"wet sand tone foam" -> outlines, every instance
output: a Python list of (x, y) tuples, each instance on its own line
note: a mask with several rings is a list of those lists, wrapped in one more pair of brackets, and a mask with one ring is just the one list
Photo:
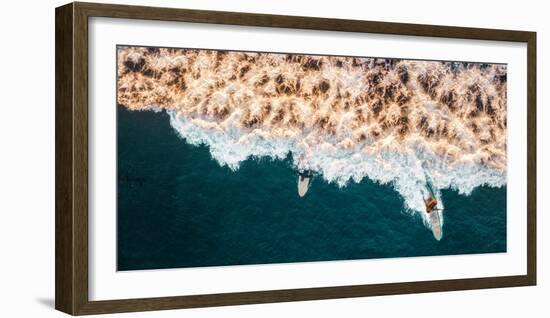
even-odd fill
[(118, 80), (117, 103), (130, 110), (166, 110), (170, 115), (172, 125), (188, 143), (208, 145), (213, 158), (234, 170), (250, 156), (281, 159), (291, 154), (296, 170), (313, 170), (326, 180), (343, 186), (350, 181), (360, 182), (364, 176), (381, 183), (391, 183), (404, 199), (409, 211), (423, 211), (422, 189), (428, 174), (435, 189), (453, 188), (466, 195), (479, 185), (504, 186), (506, 181), (506, 65), (456, 62), (423, 61), (399, 59), (368, 58), (164, 48), (118, 47)]

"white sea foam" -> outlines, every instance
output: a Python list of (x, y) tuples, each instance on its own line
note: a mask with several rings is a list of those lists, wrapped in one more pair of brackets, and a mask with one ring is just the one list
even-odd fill
[[(310, 136), (304, 135), (285, 138), (281, 137), (273, 137), (260, 129), (246, 130), (229, 119), (221, 127), (213, 123), (209, 127), (207, 118), (190, 118), (169, 110), (170, 124), (186, 142), (192, 145), (205, 145), (209, 147), (211, 155), (221, 166), (226, 166), (235, 171), (239, 170), (240, 163), (251, 157), (266, 157), (276, 160), (283, 160), (290, 154), (295, 170), (311, 170), (328, 182), (343, 187), (350, 182), (361, 182), (365, 177), (380, 184), (390, 184), (403, 197), (405, 210), (411, 213), (419, 213), (428, 224), (423, 198), (426, 194), (427, 177), (432, 185), (440, 205), (442, 207), (441, 189), (452, 189), (463, 195), (468, 195), (477, 187), (484, 185), (498, 187), (505, 185), (506, 173), (472, 161), (451, 162), (430, 151), (430, 147), (424, 147), (421, 141), (410, 142), (397, 151), (393, 148), (379, 150), (375, 153), (362, 151), (359, 147), (344, 149), (334, 146), (329, 137), (321, 140), (317, 137), (316, 142), (304, 142)], [(377, 195), (374, 193), (367, 193), (364, 195)]]

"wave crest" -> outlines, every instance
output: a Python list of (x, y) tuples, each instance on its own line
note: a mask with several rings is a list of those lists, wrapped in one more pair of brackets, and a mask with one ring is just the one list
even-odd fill
[[(425, 212), (423, 196), (427, 182), (426, 172), (429, 171), (430, 184), (432, 184), (441, 203), (440, 189), (453, 189), (464, 195), (469, 195), (476, 187), (484, 185), (498, 187), (505, 185), (507, 176), (504, 172), (476, 163), (458, 163), (447, 160), (432, 152), (419, 142), (409, 146), (407, 151), (397, 152), (390, 149), (380, 151), (375, 153), (362, 151), (357, 148), (343, 150), (328, 142), (318, 143), (311, 145), (304, 142), (308, 136), (288, 138), (275, 138), (260, 130), (249, 132), (243, 132), (241, 127), (229, 124), (225, 130), (216, 129), (217, 124), (202, 118), (191, 119), (180, 115), (175, 111), (168, 111), (171, 125), (186, 142), (193, 145), (208, 145), (212, 157), (222, 166), (226, 166), (236, 172), (241, 163), (251, 157), (266, 157), (276, 160), (283, 160), (290, 155), (296, 170), (307, 170), (314, 171), (326, 181), (343, 187), (349, 182), (361, 182), (365, 177), (380, 184), (391, 184), (404, 200), (405, 206), (410, 212)], [(426, 219), (425, 213), (420, 214)]]
[(402, 197), (409, 211), (425, 211), (423, 196), (428, 182), (432, 185), (440, 202), (440, 190), (451, 188), (466, 196), (475, 188), (482, 185), (497, 187), (506, 185), (507, 65), (461, 62), (447, 62), (357, 57), (325, 56), (164, 48), (118, 47), (118, 80), (117, 103), (131, 110), (165, 110), (169, 113), (172, 126), (189, 144), (207, 144), (213, 158), (222, 165), (237, 171), (241, 162), (250, 157), (265, 157), (283, 159), (290, 155), (297, 170), (310, 170), (341, 187), (368, 178), (381, 184), (391, 184)]

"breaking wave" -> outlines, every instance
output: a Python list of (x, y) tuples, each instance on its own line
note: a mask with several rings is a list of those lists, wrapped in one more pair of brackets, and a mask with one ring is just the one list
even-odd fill
[(464, 195), (469, 195), (476, 187), (484, 185), (498, 187), (506, 184), (506, 173), (479, 164), (451, 163), (432, 152), (419, 142), (409, 145), (409, 150), (401, 152), (390, 150), (384, 150), (375, 154), (363, 153), (358, 149), (340, 150), (330, 143), (321, 143), (312, 147), (303, 143), (301, 138), (274, 138), (260, 131), (244, 133), (240, 127), (233, 125), (225, 131), (208, 128), (208, 121), (201, 119), (189, 119), (179, 115), (174, 111), (168, 111), (171, 125), (186, 142), (194, 146), (204, 145), (208, 146), (212, 157), (222, 166), (226, 166), (235, 171), (239, 170), (240, 163), (251, 157), (261, 158), (265, 157), (275, 160), (283, 160), (290, 155), (295, 169), (313, 171), (329, 183), (335, 183), (344, 188), (348, 182), (361, 182), (365, 177), (381, 184), (391, 184), (402, 197), (408, 212), (419, 212), (423, 218), (427, 218), (423, 201), (427, 178), (437, 192), (438, 201), (442, 203), (440, 189), (453, 189)]
[(441, 204), (441, 189), (453, 189), (466, 196), (479, 186), (499, 187), (506, 184), (506, 65), (468, 63), (264, 53), (130, 47), (119, 47), (118, 52), (118, 82), (117, 103), (131, 110), (167, 111), (171, 125), (185, 141), (193, 145), (207, 145), (213, 158), (221, 165), (237, 171), (241, 162), (251, 157), (266, 157), (280, 161), (290, 156), (296, 171), (311, 170), (328, 182), (344, 187), (350, 182), (360, 182), (365, 178), (383, 184), (391, 184), (402, 197), (408, 211), (417, 212), (426, 220), (424, 201), (427, 183), (431, 184)]

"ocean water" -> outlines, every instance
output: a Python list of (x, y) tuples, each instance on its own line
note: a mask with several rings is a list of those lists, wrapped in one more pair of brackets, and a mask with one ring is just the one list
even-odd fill
[(468, 197), (453, 190), (443, 190), (441, 194), (445, 205), (443, 240), (437, 241), (418, 215), (407, 212), (402, 198), (391, 185), (380, 185), (365, 178), (359, 183), (350, 183), (344, 188), (326, 182), (319, 176), (313, 177), (311, 186), (304, 199), (297, 196), (297, 176), (290, 159), (278, 160), (251, 158), (242, 163), (236, 173), (212, 159), (207, 146), (192, 146), (185, 142), (170, 125), (169, 115), (164, 112), (130, 111), (118, 106), (118, 181), (117, 246), (118, 270), (131, 270), (340, 260), (506, 252), (506, 188), (477, 187)]

